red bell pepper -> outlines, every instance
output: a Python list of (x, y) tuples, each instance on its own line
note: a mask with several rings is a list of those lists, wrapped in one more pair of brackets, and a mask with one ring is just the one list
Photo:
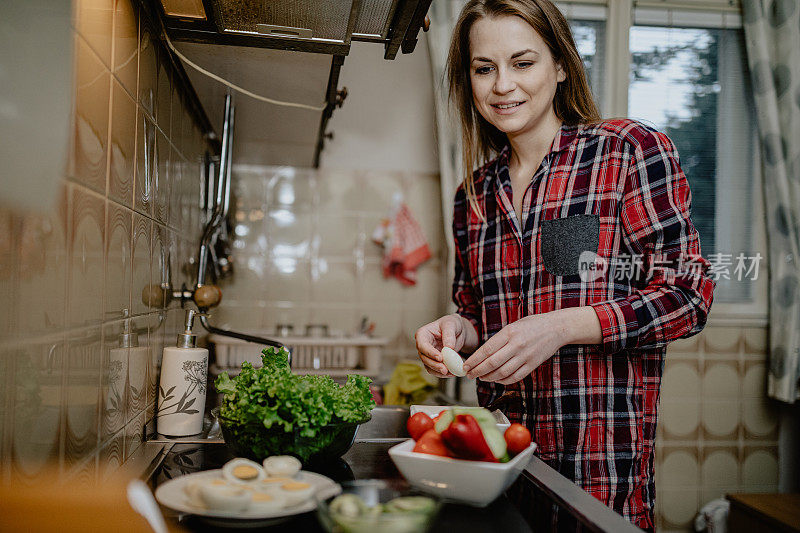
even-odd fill
[(457, 414), (447, 428), (440, 432), (443, 442), (455, 457), (463, 459), (492, 462), (498, 462), (486, 441), (480, 426), (474, 416), (467, 414)]

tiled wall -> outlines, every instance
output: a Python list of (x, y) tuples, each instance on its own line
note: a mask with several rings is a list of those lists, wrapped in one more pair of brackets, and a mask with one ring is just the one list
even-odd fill
[[(277, 324), (292, 324), (297, 332), (302, 332), (306, 324), (323, 324), (345, 333), (353, 332), (364, 315), (376, 324), (375, 335), (389, 340), (383, 367), (387, 372), (397, 358), (416, 357), (413, 336), (418, 327), (441, 316), (445, 311), (449, 283), (444, 283), (443, 230), (438, 175), (382, 171), (312, 170), (283, 167), (235, 167), (233, 171), (236, 200), (235, 276), (223, 284), (223, 304), (212, 314), (212, 321), (238, 330), (269, 331)], [(419, 268), (417, 286), (407, 288), (394, 279), (384, 279), (381, 270), (381, 248), (370, 240), (373, 230), (390, 211), (395, 193), (401, 195), (419, 222), (431, 248), (433, 258)]]
[(656, 450), (656, 501), (658, 531), (693, 531), (693, 521), (701, 507), (710, 501), (732, 492), (778, 492), (778, 408), (766, 397), (767, 345), (767, 329), (762, 327), (735, 327), (714, 325), (712, 321), (702, 332), (694, 337), (673, 342), (668, 347), (667, 360), (662, 384), (660, 414)]
[[(201, 227), (199, 205), (203, 136), (187, 110), (184, 94), (174, 81), (165, 53), (155, 44), (146, 24), (141, 24), (131, 0), (77, 0), (74, 4), (74, 88), (74, 101), (69, 160), (59, 181), (61, 190), (58, 203), (44, 213), (20, 212), (7, 207), (0, 209), (0, 290), (5, 304), (0, 307), (0, 473), (5, 480), (12, 475), (34, 477), (48, 461), (56, 461), (64, 474), (91, 480), (101, 478), (132, 455), (141, 443), (143, 426), (153, 415), (158, 365), (163, 344), (174, 340), (182, 313), (178, 310), (151, 310), (140, 302), (143, 287), (169, 279), (177, 285), (189, 280), (181, 267), (194, 252)], [(132, 311), (141, 349), (117, 352), (123, 308)]]

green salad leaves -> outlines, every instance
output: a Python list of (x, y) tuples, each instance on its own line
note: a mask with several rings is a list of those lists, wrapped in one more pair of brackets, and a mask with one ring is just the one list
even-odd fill
[(240, 375), (230, 378), (227, 373), (222, 373), (215, 382), (217, 390), (224, 395), (220, 411), (220, 420), (230, 436), (240, 444), (239, 448), (248, 448), (250, 457), (280, 453), (294, 455), (305, 461), (319, 450), (332, 433), (329, 425), (344, 422), (356, 423), (366, 420), (375, 404), (369, 386), (371, 379), (365, 376), (349, 375), (344, 386), (340, 386), (329, 376), (292, 374), (288, 361), (288, 351), (269, 347), (262, 352), (263, 368), (255, 368), (248, 362), (243, 362)]

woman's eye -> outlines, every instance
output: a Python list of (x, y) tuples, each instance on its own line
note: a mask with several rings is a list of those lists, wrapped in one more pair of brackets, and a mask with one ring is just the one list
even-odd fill
[(524, 62), (519, 62), (515, 65), (519, 68), (524, 69), (529, 67), (533, 65), (533, 62), (531, 61), (522, 61)]
[(482, 66), (475, 69), (475, 73), (478, 74), (486, 74), (490, 72), (492, 68), (493, 67), (487, 66)]

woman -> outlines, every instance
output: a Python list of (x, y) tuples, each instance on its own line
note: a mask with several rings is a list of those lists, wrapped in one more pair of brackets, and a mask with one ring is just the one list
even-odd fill
[(715, 283), (707, 276), (708, 262), (700, 256), (699, 236), (690, 219), (690, 191), (673, 144), (665, 135), (633, 120), (600, 120), (566, 19), (549, 0), (471, 0), (465, 7), (455, 27), (448, 62), (450, 94), (460, 113), (466, 170), (482, 164), (456, 191), (453, 227), (457, 250), (453, 295), (458, 311), (419, 328), (415, 336), (419, 355), (429, 372), (440, 377), (449, 376), (439, 350), (446, 345), (468, 356), (464, 365), (470, 378), (477, 378), (479, 404), (501, 406), (511, 420), (525, 424), (533, 434), (541, 458), (642, 529), (654, 529), (654, 443), (660, 382), (667, 342), (697, 334), (705, 326)]

